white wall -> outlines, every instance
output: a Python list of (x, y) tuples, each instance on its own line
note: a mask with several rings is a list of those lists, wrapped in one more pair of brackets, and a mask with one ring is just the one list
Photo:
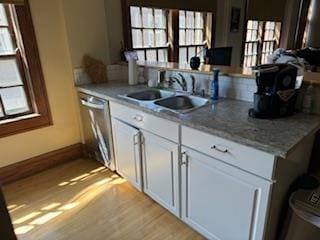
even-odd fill
[(80, 142), (80, 130), (75, 100), (75, 94), (73, 84), (72, 66), (63, 17), (63, 13), (60, 0), (29, 0), (41, 62), (51, 110), (53, 119), (53, 126), (43, 128), (14, 135), (8, 137), (0, 138), (0, 167), (6, 166), (33, 157)]
[[(62, 3), (64, 18), (67, 34), (68, 42), (70, 50), (73, 67), (82, 67), (82, 58), (84, 54), (89, 54), (93, 57), (101, 60), (106, 64), (110, 64), (110, 55), (106, 19), (105, 4), (104, 0), (60, 0)], [(113, 23), (110, 19), (110, 25)], [(116, 0), (116, 2), (121, 0)]]
[(111, 64), (116, 63), (120, 61), (120, 51), (121, 47), (120, 42), (123, 42), (123, 30), (122, 17), (121, 2), (120, 0), (105, 0), (106, 21), (108, 36), (109, 52), (110, 60)]
[[(216, 19), (215, 46), (220, 47), (233, 46), (232, 62), (232, 66), (240, 66), (241, 62), (241, 57), (243, 49), (243, 36), (244, 26), (245, 4), (245, 0), (218, 0)], [(241, 9), (240, 26), (239, 32), (234, 33), (230, 32), (231, 16), (231, 11), (232, 7), (236, 7)]]

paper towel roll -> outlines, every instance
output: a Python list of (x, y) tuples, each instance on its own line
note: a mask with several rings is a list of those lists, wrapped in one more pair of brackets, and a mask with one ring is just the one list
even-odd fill
[(128, 81), (129, 85), (134, 85), (138, 84), (138, 68), (136, 60), (130, 60), (128, 64)]

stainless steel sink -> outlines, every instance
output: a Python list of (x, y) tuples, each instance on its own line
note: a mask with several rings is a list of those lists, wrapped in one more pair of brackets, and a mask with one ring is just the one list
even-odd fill
[(142, 91), (131, 93), (124, 95), (119, 95), (119, 97), (127, 99), (131, 101), (137, 102), (141, 105), (149, 107), (157, 111), (166, 110), (171, 111), (177, 113), (188, 113), (208, 104), (210, 100), (203, 98), (194, 96), (186, 95), (182, 93), (175, 92), (163, 90), (153, 89), (147, 89)]
[(163, 107), (167, 109), (176, 111), (177, 112), (183, 112), (183, 113), (192, 111), (203, 106), (207, 105), (210, 101), (208, 99), (192, 96), (179, 95), (179, 96), (170, 97), (165, 99), (160, 100), (153, 102), (157, 105)]
[(123, 97), (140, 101), (151, 101), (159, 99), (166, 98), (173, 96), (174, 96), (174, 93), (169, 91), (158, 90), (154, 89), (149, 89), (151, 90), (146, 90), (129, 94), (122, 96)]

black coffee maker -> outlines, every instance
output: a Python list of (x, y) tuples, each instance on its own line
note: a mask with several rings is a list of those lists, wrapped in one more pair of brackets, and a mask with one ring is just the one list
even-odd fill
[(287, 64), (267, 64), (255, 67), (253, 70), (256, 74), (257, 91), (254, 95), (254, 108), (249, 110), (249, 116), (255, 118), (278, 118), (292, 115), (295, 111), (295, 107), (297, 98), (296, 82), (297, 74), (298, 69), (294, 66)]

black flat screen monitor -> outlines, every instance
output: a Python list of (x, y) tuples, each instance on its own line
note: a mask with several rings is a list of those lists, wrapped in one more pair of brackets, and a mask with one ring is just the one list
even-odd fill
[(218, 47), (220, 48), (215, 48), (207, 50), (206, 55), (207, 60), (207, 64), (214, 65), (222, 65), (229, 66), (231, 65), (232, 53), (232, 47)]

